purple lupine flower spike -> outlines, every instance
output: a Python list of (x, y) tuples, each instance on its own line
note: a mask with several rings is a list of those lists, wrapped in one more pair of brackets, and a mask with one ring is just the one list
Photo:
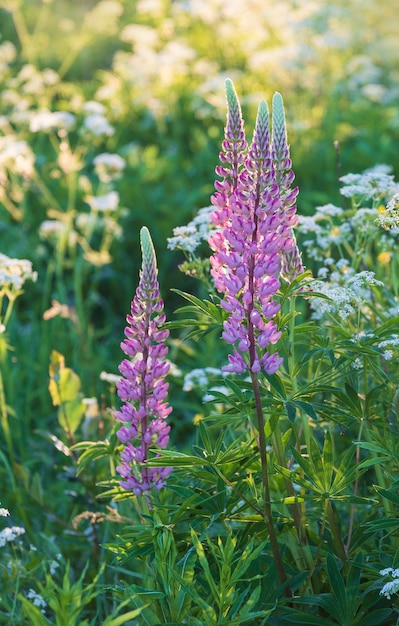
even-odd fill
[(209, 238), (209, 243), (214, 252), (211, 258), (211, 271), (217, 290), (225, 295), (220, 304), (229, 313), (222, 336), (226, 342), (234, 346), (229, 362), (223, 369), (230, 372), (241, 373), (249, 370), (254, 373), (263, 370), (270, 374), (275, 373), (283, 360), (276, 354), (265, 351), (267, 347), (277, 342), (282, 334), (273, 320), (279, 310), (279, 304), (272, 299), (279, 287), (280, 261), (280, 250), (285, 241), (287, 231), (271, 156), (269, 122), (269, 116), (266, 102), (260, 102), (252, 143), (247, 153), (240, 107), (231, 81), (226, 81), (228, 116), (221, 158), (223, 166), (215, 171), (225, 179), (215, 183), (217, 193), (211, 199), (216, 208), (210, 219), (219, 229)]
[(282, 248), (282, 275), (290, 282), (297, 276), (304, 272), (301, 256), (298, 248), (293, 230), (297, 223), (296, 204), (296, 198), (299, 192), (298, 187), (292, 188), (292, 184), (295, 178), (290, 157), (290, 152), (287, 137), (283, 99), (279, 93), (275, 93), (273, 97), (272, 106), (272, 157), (276, 181), (279, 187), (280, 192), (281, 206), (284, 212), (284, 216), (286, 225), (289, 229), (286, 239)]
[(165, 316), (157, 278), (157, 269), (155, 252), (149, 231), (144, 226), (140, 232), (142, 255), (142, 265), (139, 284), (131, 305), (131, 314), (126, 317), (128, 325), (125, 329), (126, 338), (121, 344), (121, 348), (129, 358), (123, 360), (119, 368), (122, 377), (117, 386), (117, 393), (123, 403), (119, 411), (114, 415), (124, 424), (117, 432), (118, 439), (126, 445), (121, 454), (121, 463), (116, 469), (122, 479), (120, 486), (138, 495), (149, 492), (151, 487), (162, 488), (171, 472), (171, 468), (149, 468), (145, 465), (150, 447), (165, 448), (168, 444), (170, 427), (165, 421), (172, 409), (166, 401), (168, 390), (168, 383), (164, 381), (170, 366), (165, 360), (168, 351), (165, 342), (170, 332), (162, 327), (165, 321)]

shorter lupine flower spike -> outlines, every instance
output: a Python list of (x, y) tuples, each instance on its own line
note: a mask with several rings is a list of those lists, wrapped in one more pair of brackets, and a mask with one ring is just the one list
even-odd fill
[(120, 410), (114, 413), (123, 426), (117, 432), (118, 438), (125, 446), (121, 454), (121, 463), (116, 469), (122, 479), (120, 486), (138, 495), (149, 492), (152, 487), (159, 489), (165, 486), (166, 478), (171, 474), (171, 468), (150, 468), (145, 466), (150, 447), (165, 448), (168, 444), (170, 427), (165, 420), (173, 409), (167, 404), (168, 383), (164, 380), (169, 370), (169, 364), (165, 359), (169, 350), (165, 344), (169, 331), (162, 327), (165, 321), (164, 304), (160, 297), (155, 250), (148, 229), (144, 226), (140, 232), (142, 256), (142, 266), (139, 283), (131, 307), (131, 314), (126, 317), (128, 325), (125, 329), (126, 338), (120, 346), (128, 358), (123, 360), (119, 368), (122, 377), (117, 384), (117, 393), (123, 403)]

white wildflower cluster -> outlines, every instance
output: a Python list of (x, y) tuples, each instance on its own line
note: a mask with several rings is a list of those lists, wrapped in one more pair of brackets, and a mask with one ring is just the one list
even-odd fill
[[(341, 190), (342, 195), (353, 199), (353, 204), (349, 211), (331, 204), (316, 207), (314, 215), (310, 216), (298, 216), (298, 224), (297, 231), (301, 238), (301, 245), (308, 258), (320, 262), (328, 255), (335, 254), (334, 250), (354, 250), (367, 246), (373, 258), (383, 265), (389, 263), (393, 255), (399, 251), (399, 185), (395, 183), (393, 175), (389, 174), (390, 167), (381, 165), (358, 174), (349, 174), (340, 178), (344, 185)], [(397, 190), (385, 208), (382, 202)], [(389, 235), (383, 231), (379, 227), (389, 231)], [(362, 206), (363, 202), (372, 206)]]
[(210, 217), (214, 210), (214, 206), (209, 206), (200, 209), (194, 219), (185, 226), (180, 226), (173, 229), (173, 237), (168, 238), (168, 248), (172, 250), (176, 249), (180, 249), (187, 253), (190, 258), (193, 258), (195, 252), (202, 242), (208, 240), (211, 232), (214, 228), (212, 222), (210, 221)]
[(44, 610), (47, 606), (47, 604), (42, 596), (36, 592), (32, 589), (29, 589), (26, 595), (26, 599), (32, 600), (33, 605), (39, 608), (44, 612)]
[(17, 291), (21, 289), (26, 280), (36, 281), (38, 273), (33, 271), (31, 261), (24, 259), (17, 259), (8, 257), (4, 254), (0, 253), (0, 293), (7, 291), (9, 292), (13, 290)]
[(30, 119), (29, 128), (32, 133), (43, 132), (49, 132), (54, 131), (58, 132), (61, 130), (69, 132), (75, 128), (76, 124), (76, 118), (74, 114), (66, 111), (51, 111), (47, 109), (41, 109), (31, 115)]
[[(376, 344), (373, 340), (375, 336), (375, 333), (362, 331), (352, 336), (351, 340), (355, 343), (362, 344), (374, 344), (381, 352), (381, 356), (385, 361), (389, 361), (398, 355), (399, 339), (399, 334), (393, 334), (387, 339), (381, 341)], [(363, 369), (363, 364), (360, 358), (356, 358), (352, 363), (352, 368), (357, 369)]]
[(382, 352), (382, 357), (387, 361), (393, 359), (398, 349), (399, 345), (399, 334), (392, 334), (390, 338), (384, 340), (378, 343), (378, 347)]
[(62, 234), (67, 231), (68, 227), (66, 223), (65, 223), (60, 220), (53, 219), (49, 220), (45, 220), (40, 224), (39, 229), (39, 235), (42, 239), (46, 239), (57, 238)]
[(119, 179), (126, 165), (125, 160), (117, 154), (105, 153), (101, 153), (94, 158), (93, 160), (95, 171), (101, 182), (107, 183)]
[(399, 226), (399, 193), (396, 193), (389, 201), (386, 206), (386, 208), (378, 213), (377, 221), (378, 225), (387, 230), (391, 230), (396, 229), (396, 232), (398, 232)]
[(115, 211), (118, 207), (120, 198), (118, 192), (114, 191), (112, 191), (100, 196), (86, 196), (85, 200), (89, 205), (93, 211), (101, 212), (105, 212), (107, 211), (111, 212)]
[(83, 122), (83, 126), (86, 131), (95, 136), (112, 136), (115, 132), (115, 128), (110, 124), (105, 115), (105, 107), (101, 103), (94, 101), (89, 101), (84, 104), (83, 109), (84, 118)]
[(351, 218), (350, 221), (352, 225), (354, 230), (358, 233), (367, 234), (371, 234), (376, 232), (376, 219), (378, 216), (378, 209), (376, 208), (360, 207), (356, 212)]
[(371, 291), (371, 287), (376, 286), (383, 286), (383, 283), (375, 278), (375, 274), (369, 271), (355, 272), (346, 259), (340, 259), (335, 265), (335, 270), (331, 259), (327, 259), (326, 265), (332, 266), (331, 268), (327, 267), (322, 268), (319, 272), (319, 278), (310, 282), (310, 290), (326, 295), (328, 299), (322, 298), (312, 298), (310, 305), (313, 311), (312, 316), (313, 319), (321, 319), (327, 314), (332, 314), (337, 313), (341, 319), (345, 320), (353, 313), (366, 304), (370, 299)]
[(4, 508), (0, 507), (0, 517), (5, 517), (10, 515), (9, 510)]
[(378, 165), (359, 174), (355, 174), (351, 173), (340, 178), (341, 183), (343, 183), (340, 192), (343, 197), (352, 198), (357, 202), (363, 202), (366, 200), (372, 200), (376, 205), (384, 199), (392, 195), (398, 190), (398, 185), (394, 180), (394, 176), (387, 173), (391, 169), (383, 165)]
[(183, 391), (187, 392), (197, 388), (206, 388), (209, 384), (209, 378), (212, 376), (223, 376), (223, 372), (219, 369), (211, 367), (206, 367), (204, 368), (196, 368), (192, 370), (184, 376)]
[(351, 235), (351, 226), (349, 222), (342, 221), (342, 217), (344, 212), (342, 208), (338, 207), (331, 203), (316, 207), (315, 212), (313, 216), (298, 216), (297, 232), (302, 235), (312, 235), (310, 239), (304, 238), (301, 245), (309, 257), (321, 262), (332, 245), (338, 245), (345, 242)]
[(102, 371), (99, 376), (100, 380), (116, 385), (115, 384), (121, 381), (121, 376), (119, 375)]
[(49, 569), (51, 576), (54, 576), (56, 571), (60, 566), (60, 565), (59, 561), (62, 559), (62, 555), (61, 554), (57, 554), (55, 558), (59, 560), (54, 560), (50, 561), (49, 565)]
[(10, 526), (12, 527), (7, 527), (0, 531), (0, 547), (4, 547), (8, 543), (13, 541), (19, 536), (25, 533), (25, 529), (21, 527), (15, 526)]
[(362, 344), (365, 341), (374, 337), (374, 333), (369, 332), (367, 333), (364, 331), (360, 331), (352, 336), (351, 341)]
[(202, 402), (210, 402), (215, 400), (215, 395), (211, 392), (217, 392), (222, 394), (227, 397), (230, 393), (229, 389), (225, 386), (221, 385), (210, 386), (210, 379), (213, 377), (225, 377), (226, 373), (217, 368), (209, 367), (203, 368), (196, 368), (184, 376), (183, 391), (189, 392), (194, 389), (201, 390), (207, 389), (206, 393), (202, 396)]
[(32, 102), (37, 103), (37, 97), (45, 92), (48, 88), (50, 86), (57, 84), (60, 80), (58, 73), (54, 70), (50, 68), (46, 68), (41, 71), (31, 63), (26, 63), (21, 68), (14, 80), (12, 78), (8, 85), (15, 89), (17, 93), (22, 94), (29, 97)]
[(84, 27), (90, 31), (99, 35), (106, 36), (110, 36), (118, 31), (118, 21), (123, 11), (122, 4), (117, 0), (101, 0), (95, 3), (94, 7), (84, 16)]
[(358, 371), (363, 369), (363, 364), (360, 358), (358, 357), (357, 356), (351, 364), (351, 367), (356, 370), (358, 370)]
[(15, 59), (17, 55), (17, 50), (14, 44), (9, 41), (2, 41), (0, 45), (0, 77), (6, 72), (9, 66)]
[(392, 580), (384, 584), (380, 591), (380, 595), (384, 595), (387, 599), (391, 599), (392, 595), (398, 593), (399, 589), (399, 568), (395, 569), (391, 567), (384, 569), (379, 572), (381, 576), (386, 576), (391, 575)]
[(3, 176), (4, 178), (4, 173), (8, 171), (21, 176), (26, 179), (32, 178), (34, 167), (35, 157), (33, 152), (28, 144), (25, 140), (18, 140), (16, 136), (11, 133), (0, 138), (0, 181)]

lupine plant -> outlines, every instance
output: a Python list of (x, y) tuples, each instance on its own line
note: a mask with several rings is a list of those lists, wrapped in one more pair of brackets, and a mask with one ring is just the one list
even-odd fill
[[(226, 347), (218, 368), (205, 365), (204, 377), (214, 376), (213, 386), (197, 419), (198, 439), (191, 454), (156, 445), (158, 435), (150, 429), (147, 447), (130, 447), (126, 461), (137, 465), (133, 479), (130, 465), (122, 465), (122, 486), (136, 502), (137, 523), (126, 527), (112, 547), (121, 565), (135, 559), (135, 573), (129, 588), (144, 624), (166, 623), (219, 624), (394, 624), (394, 608), (386, 602), (396, 591), (396, 555), (397, 496), (395, 492), (397, 387), (391, 374), (397, 373), (397, 309), (389, 315), (382, 303), (397, 301), (389, 277), (385, 284), (366, 266), (374, 250), (365, 245), (364, 230), (351, 229), (358, 243), (344, 242), (360, 252), (352, 255), (353, 268), (335, 253), (333, 235), (328, 246), (315, 229), (327, 267), (348, 276), (342, 292), (328, 289), (330, 274), (321, 272), (316, 279), (304, 267), (294, 230), (300, 243), (306, 221), (297, 219), (294, 180), (281, 95), (275, 93), (270, 124), (266, 102), (260, 103), (251, 144), (247, 144), (240, 105), (232, 81), (226, 81), (228, 115), (212, 205), (197, 222), (175, 231), (169, 247), (186, 249), (190, 266), (181, 268), (213, 287), (207, 300), (176, 290), (189, 303), (178, 311), (185, 319), (166, 323), (158, 303), (153, 330), (143, 322), (159, 298), (152, 245), (150, 257), (145, 251), (148, 232), (142, 230), (143, 268), (123, 348), (133, 362), (123, 361), (118, 392), (125, 404), (115, 415), (125, 423), (118, 435), (122, 443), (139, 435), (143, 442), (149, 425), (144, 383), (153, 344), (159, 359), (166, 357), (167, 332), (179, 329), (188, 343), (220, 335)], [(379, 205), (368, 228), (396, 237), (392, 214), (395, 198), (385, 208)], [(207, 221), (211, 252), (208, 266), (195, 252), (203, 237)], [(148, 480), (151, 471), (176, 468), (166, 484)], [(320, 221), (346, 214), (344, 209), (320, 210)], [(360, 219), (360, 206), (354, 206), (348, 215), (354, 224)], [(159, 363), (154, 361), (153, 373), (148, 379), (150, 396)], [(143, 505), (143, 494), (151, 494), (151, 508)], [(165, 400), (166, 388), (160, 381), (161, 401)], [(342, 196), (350, 197), (343, 178)], [(393, 581), (386, 583), (381, 577), (392, 573)], [(146, 604), (152, 596), (158, 599), (149, 609)], [(144, 297), (144, 280), (152, 285)], [(386, 198), (373, 191), (380, 203)], [(141, 402), (141, 413), (132, 405)], [(168, 371), (162, 365), (159, 378)]]
[[(165, 481), (172, 468), (146, 468), (149, 448), (155, 445), (161, 449), (165, 448), (169, 441), (169, 426), (165, 421), (172, 409), (165, 400), (168, 392), (168, 383), (164, 380), (169, 370), (169, 364), (165, 359), (168, 352), (165, 341), (169, 335), (169, 331), (161, 328), (166, 319), (159, 291), (155, 252), (148, 229), (144, 227), (141, 231), (141, 243), (143, 259), (140, 282), (131, 306), (131, 314), (127, 316), (128, 325), (125, 330), (126, 338), (122, 345), (122, 349), (129, 358), (123, 360), (120, 366), (122, 377), (117, 383), (118, 396), (124, 403), (115, 416), (124, 424), (117, 432), (118, 439), (126, 445), (121, 455), (122, 462), (116, 469), (123, 479), (120, 483), (121, 487), (136, 494), (148, 493), (153, 486), (159, 489), (165, 486)], [(139, 463), (139, 477), (132, 466)], [(132, 440), (138, 440), (140, 445), (133, 445)]]

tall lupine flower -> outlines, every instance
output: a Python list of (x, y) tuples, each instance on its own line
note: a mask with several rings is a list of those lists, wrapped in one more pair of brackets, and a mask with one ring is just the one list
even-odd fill
[(265, 102), (260, 102), (252, 143), (247, 151), (240, 105), (232, 81), (226, 80), (226, 89), (228, 111), (225, 135), (220, 156), (222, 166), (216, 167), (216, 173), (224, 179), (215, 183), (216, 192), (211, 200), (216, 209), (210, 219), (219, 229), (209, 238), (209, 243), (214, 252), (211, 258), (211, 271), (217, 290), (224, 294), (221, 305), (230, 315), (224, 323), (223, 339), (235, 347), (224, 370), (239, 373), (250, 370), (253, 374), (263, 370), (269, 374), (275, 373), (283, 361), (277, 353), (264, 350), (277, 342), (281, 334), (274, 319), (280, 308), (279, 304), (273, 299), (280, 285), (281, 257), (284, 252), (291, 253), (293, 248), (292, 227), (295, 223), (295, 201), (297, 190), (291, 190), (292, 177), (285, 134), (277, 117), (273, 148), (270, 137), (268, 108)]
[(292, 170), (292, 164), (287, 137), (283, 100), (279, 93), (275, 93), (273, 97), (272, 106), (272, 140), (271, 151), (276, 181), (279, 187), (281, 206), (284, 212), (285, 218), (287, 225), (291, 229), (288, 237), (282, 250), (282, 263), (281, 274), (290, 282), (304, 271), (300, 253), (297, 245), (295, 236), (292, 229), (296, 226), (298, 219), (296, 212), (296, 199), (299, 190), (298, 187), (291, 188), (295, 176)]
[(119, 368), (122, 378), (117, 384), (117, 392), (123, 404), (115, 416), (124, 424), (117, 432), (118, 439), (126, 445), (121, 454), (121, 464), (117, 467), (117, 471), (123, 479), (120, 484), (124, 489), (133, 491), (136, 495), (149, 492), (151, 487), (162, 488), (171, 472), (171, 468), (150, 468), (145, 465), (150, 447), (164, 448), (168, 445), (170, 428), (165, 420), (172, 410), (166, 401), (168, 390), (168, 383), (164, 381), (170, 366), (165, 360), (168, 350), (165, 343), (170, 331), (161, 328), (165, 321), (164, 304), (160, 296), (155, 252), (149, 231), (145, 226), (140, 233), (142, 256), (142, 265), (139, 284), (131, 306), (131, 314), (126, 317), (128, 325), (125, 329), (126, 338), (121, 344), (121, 348), (129, 358), (123, 360)]

